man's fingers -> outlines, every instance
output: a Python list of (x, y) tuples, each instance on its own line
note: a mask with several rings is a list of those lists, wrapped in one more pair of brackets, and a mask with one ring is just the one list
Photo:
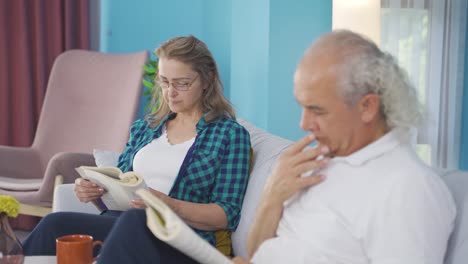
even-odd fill
[(321, 182), (325, 179), (325, 176), (321, 174), (317, 175), (309, 176), (299, 178), (298, 182), (300, 186), (301, 189), (307, 188), (317, 184)]
[(299, 165), (305, 162), (312, 161), (316, 159), (321, 155), (326, 155), (330, 152), (328, 147), (323, 145), (319, 145), (319, 146), (313, 148), (307, 149), (296, 155), (291, 159), (291, 164), (298, 165), (299, 163)]
[(292, 172), (296, 175), (301, 175), (312, 170), (317, 170), (323, 168), (328, 164), (329, 158), (327, 157), (324, 158), (320, 160), (318, 160), (316, 159), (305, 162), (302, 163), (296, 166)]
[(286, 150), (285, 149), (285, 154), (295, 154), (302, 151), (303, 149), (315, 140), (315, 136), (312, 134), (308, 134), (296, 142)]

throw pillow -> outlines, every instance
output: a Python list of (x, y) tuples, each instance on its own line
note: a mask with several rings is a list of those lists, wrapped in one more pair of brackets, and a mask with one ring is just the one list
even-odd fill
[(99, 167), (113, 166), (113, 167), (117, 166), (118, 160), (120, 153), (109, 150), (94, 149), (93, 151), (93, 155), (95, 160), (96, 165)]

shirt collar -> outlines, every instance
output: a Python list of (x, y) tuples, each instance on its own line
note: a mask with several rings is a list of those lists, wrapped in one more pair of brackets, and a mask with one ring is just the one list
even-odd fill
[(207, 114), (205, 112), (201, 118), (196, 125), (196, 130), (198, 135), (204, 128), (205, 128), (208, 123), (206, 122), (205, 118)]
[[(208, 122), (206, 122), (205, 118), (207, 114), (205, 112), (196, 125), (196, 129), (197, 133), (199, 133), (207, 126)], [(155, 131), (161, 131), (162, 126), (169, 120), (171, 120), (175, 118), (176, 117), (176, 113), (172, 112), (170, 112), (159, 124), (156, 128)]]
[(332, 161), (337, 162), (342, 162), (347, 163), (353, 166), (360, 166), (368, 161), (376, 158), (390, 151), (399, 145), (405, 143), (409, 143), (413, 137), (412, 135), (416, 131), (412, 129), (399, 128), (395, 128), (387, 133), (382, 137), (357, 151), (347, 156), (333, 158)]

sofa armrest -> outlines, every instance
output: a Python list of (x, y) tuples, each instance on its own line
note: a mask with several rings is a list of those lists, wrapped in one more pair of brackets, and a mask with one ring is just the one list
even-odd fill
[(93, 214), (100, 214), (99, 210), (91, 203), (84, 203), (79, 201), (74, 192), (73, 187), (74, 189), (74, 184), (63, 184), (56, 187), (54, 193), (54, 197), (52, 205), (52, 212), (62, 212), (66, 211), (71, 212), (77, 212)]

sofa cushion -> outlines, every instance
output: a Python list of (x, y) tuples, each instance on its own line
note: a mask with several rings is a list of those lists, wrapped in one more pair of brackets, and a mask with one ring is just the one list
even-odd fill
[(249, 229), (254, 219), (256, 210), (264, 185), (279, 154), (294, 142), (276, 136), (256, 127), (244, 120), (238, 118), (238, 122), (246, 128), (250, 134), (252, 147), (254, 152), (254, 157), (253, 164), (246, 193), (244, 198), (240, 221), (236, 231), (232, 235), (232, 244), (234, 254), (238, 256), (247, 257), (245, 245)]
[(98, 149), (93, 149), (93, 154), (97, 167), (108, 167), (117, 166), (118, 160), (120, 153), (115, 151)]
[(452, 194), (457, 208), (457, 215), (453, 232), (450, 238), (444, 264), (465, 264), (468, 259), (468, 171), (452, 170), (454, 171), (445, 171), (440, 173), (442, 179), (444, 179)]

